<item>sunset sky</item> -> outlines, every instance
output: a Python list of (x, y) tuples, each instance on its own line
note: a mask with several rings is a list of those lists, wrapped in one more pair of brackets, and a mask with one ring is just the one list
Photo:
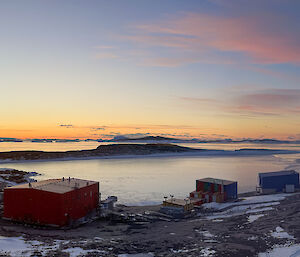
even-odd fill
[(126, 134), (133, 136), (148, 134), (189, 138), (255, 138), (300, 139), (300, 0), (239, 0), (202, 0), (190, 1), (163, 0), (75, 1), (47, 0), (26, 1), (2, 0), (0, 4), (0, 82), (1, 90), (0, 113), (0, 137), (29, 138), (106, 138)]

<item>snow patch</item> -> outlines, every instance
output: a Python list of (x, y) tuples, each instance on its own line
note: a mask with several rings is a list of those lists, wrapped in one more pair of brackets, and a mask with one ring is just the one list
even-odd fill
[(200, 256), (209, 257), (214, 255), (215, 251), (209, 248), (205, 248), (200, 251)]
[(214, 222), (223, 222), (223, 219), (213, 219), (215, 220), (211, 220)]
[(236, 216), (238, 216), (247, 214), (269, 211), (273, 209), (272, 207), (256, 208), (264, 205), (248, 205), (246, 206), (238, 206), (223, 212), (220, 212), (214, 213), (211, 215), (205, 217), (206, 219), (211, 220), (219, 219), (230, 218)]
[(12, 256), (30, 256), (30, 252), (31, 248), (29, 244), (26, 244), (22, 237), (2, 237), (1, 235), (0, 240), (0, 253), (3, 254), (9, 254)]
[(0, 254), (4, 254), (8, 255), (12, 257), (24, 257), (31, 256), (34, 252), (35, 251), (40, 251), (43, 256), (47, 256), (47, 252), (54, 250), (57, 250), (61, 241), (60, 240), (56, 240), (53, 245), (43, 245), (43, 243), (39, 241), (25, 241), (23, 237), (6, 237), (0, 236)]
[(264, 253), (260, 253), (259, 252), (258, 257), (296, 257), (300, 256), (300, 244), (295, 244), (293, 245), (288, 244), (284, 245), (276, 245), (272, 247), (274, 248)]
[(210, 257), (214, 255), (215, 251), (211, 249), (208, 247), (206, 248), (204, 248), (200, 250), (198, 248), (190, 249), (181, 249), (177, 250), (171, 249), (171, 252), (176, 254), (177, 253), (184, 253), (193, 252), (197, 251), (197, 256), (208, 257)]
[(294, 236), (289, 235), (287, 232), (284, 232), (284, 229), (278, 226), (278, 228), (277, 226), (275, 230), (277, 230), (271, 233), (271, 234), (274, 238), (283, 239), (295, 239)]
[(105, 253), (105, 251), (95, 250), (85, 250), (80, 247), (76, 247), (72, 248), (69, 248), (61, 251), (64, 252), (69, 253), (70, 257), (75, 257), (88, 254), (89, 253), (94, 252), (101, 253)]
[(136, 254), (119, 254), (118, 257), (154, 257), (154, 254), (152, 253), (140, 253)]
[(254, 215), (249, 215), (248, 220), (249, 223), (251, 223), (263, 216), (265, 215), (263, 214), (258, 214)]
[[(218, 203), (214, 202), (205, 204), (202, 205), (204, 209), (208, 209), (212, 210), (212, 213), (206, 216), (206, 219), (213, 220), (219, 220), (224, 218), (228, 218), (241, 215), (261, 212), (265, 211), (269, 211), (273, 209), (272, 206), (279, 205), (281, 200), (285, 199), (286, 197), (292, 194), (275, 194), (273, 195), (264, 195), (248, 197), (244, 198), (242, 201), (222, 203)], [(262, 213), (258, 215), (249, 215), (248, 219), (250, 223), (263, 216)], [(198, 215), (203, 217), (203, 214)]]
[(262, 203), (260, 204), (271, 202), (277, 202), (278, 205), (280, 200), (281, 201), (285, 199), (287, 197), (291, 195), (292, 194), (274, 194), (272, 195), (263, 195), (248, 197), (243, 198), (242, 201), (233, 202), (219, 203), (213, 202), (204, 204), (201, 206), (205, 209), (210, 209), (221, 210), (234, 206), (250, 205), (255, 204)]
[(202, 231), (195, 229), (196, 232), (204, 236), (205, 237), (211, 238), (214, 237), (216, 237), (210, 233), (211, 232), (204, 230), (206, 231)]

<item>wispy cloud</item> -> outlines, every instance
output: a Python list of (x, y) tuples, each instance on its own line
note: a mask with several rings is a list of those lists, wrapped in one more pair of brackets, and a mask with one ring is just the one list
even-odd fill
[[(194, 13), (188, 13), (181, 16), (167, 19), (154, 23), (136, 26), (136, 35), (126, 37), (130, 40), (148, 45), (177, 48), (189, 51), (207, 53), (212, 51), (229, 52), (235, 52), (243, 54), (251, 58), (252, 61), (258, 63), (300, 63), (300, 55), (299, 38), (292, 32), (287, 34), (287, 30), (278, 28), (274, 30), (278, 16), (274, 15), (270, 15), (267, 17), (260, 16), (226, 17)], [(274, 20), (275, 24), (265, 23), (266, 19), (270, 19)], [(197, 55), (201, 60), (201, 56)]]
[(96, 59), (114, 59), (120, 57), (114, 53), (110, 52), (102, 52), (100, 53), (96, 53), (95, 56)]
[(247, 94), (245, 95), (240, 96), (238, 100), (240, 104), (251, 105), (255, 105), (264, 107), (268, 107), (270, 106), (272, 107), (277, 106), (282, 108), (283, 107), (288, 105), (289, 106), (300, 106), (300, 90), (298, 89), (273, 89), (269, 90), (265, 90), (260, 92)]
[(145, 58), (141, 65), (151, 66), (164, 67), (177, 67), (186, 64), (198, 62), (199, 61), (195, 58), (184, 57), (180, 58), (181, 57), (176, 58), (163, 57), (159, 58)]
[(292, 114), (300, 113), (300, 90), (296, 89), (272, 89), (270, 90), (266, 90), (242, 95), (236, 98), (236, 109), (242, 111), (246, 112), (250, 112), (259, 114), (260, 113), (277, 115)]
[[(141, 65), (173, 67), (199, 62), (206, 63), (213, 63), (230, 64), (239, 63), (270, 64), (285, 63), (300, 64), (300, 37), (296, 27), (292, 24), (285, 22), (288, 18), (281, 13), (263, 14), (259, 12), (256, 14), (240, 15), (229, 15), (225, 16), (203, 13), (179, 13), (176, 15), (169, 15), (159, 20), (155, 20), (148, 23), (133, 25), (128, 28), (127, 34), (119, 35), (117, 40), (122, 40), (131, 43), (131, 49), (147, 49), (149, 54), (137, 56)], [(120, 58), (129, 57), (127, 52), (131, 50), (126, 48), (122, 54), (119, 48), (118, 54), (110, 53), (103, 53), (99, 54), (99, 58)]]
[(98, 45), (93, 48), (100, 49), (113, 49), (116, 47), (109, 45)]
[(90, 129), (94, 131), (103, 130), (107, 129), (106, 128), (105, 126), (103, 127), (91, 127)]
[(189, 97), (180, 97), (180, 99), (185, 101), (199, 103), (209, 104), (211, 103), (213, 104), (221, 102), (215, 99), (209, 98), (205, 98)]
[(70, 128), (74, 128), (74, 125), (70, 124), (60, 124), (59, 127)]
[(216, 109), (224, 113), (228, 113), (247, 116), (247, 115), (256, 116), (274, 116), (289, 115), (300, 114), (300, 89), (270, 89), (266, 90), (258, 90), (250, 92), (242, 93), (237, 93), (234, 95), (227, 95), (220, 99), (211, 99), (192, 97), (179, 97), (179, 99), (194, 105), (196, 104), (202, 108), (211, 109)]

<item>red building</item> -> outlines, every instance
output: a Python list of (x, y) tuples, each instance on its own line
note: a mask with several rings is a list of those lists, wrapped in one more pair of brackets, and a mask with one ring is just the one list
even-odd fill
[(29, 223), (47, 225), (65, 226), (70, 225), (79, 220), (96, 211), (99, 205), (99, 182), (78, 179), (72, 178), (66, 179), (52, 179), (15, 186), (4, 189), (4, 218)]

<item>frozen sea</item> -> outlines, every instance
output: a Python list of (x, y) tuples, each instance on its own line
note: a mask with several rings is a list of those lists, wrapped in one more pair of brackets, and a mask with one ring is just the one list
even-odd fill
[[(295, 160), (300, 159), (300, 154), (282, 154), (278, 155), (242, 157), (234, 156), (225, 157), (209, 156), (211, 157), (190, 156), (119, 158), (96, 159), (86, 160), (52, 161), (11, 163), (0, 164), (0, 168), (13, 168), (28, 171), (33, 171), (43, 174), (36, 179), (40, 180), (49, 178), (74, 177), (99, 181), (101, 193), (103, 198), (109, 195), (117, 195), (120, 203), (135, 205), (142, 205), (160, 203), (163, 199), (163, 197), (171, 194), (177, 197), (186, 197), (189, 193), (195, 189), (195, 180), (204, 177), (214, 177), (238, 181), (238, 188), (240, 193), (255, 190), (257, 183), (257, 174), (261, 172), (274, 171), (291, 168), (300, 171), (300, 163)], [(27, 150), (62, 151), (71, 150), (94, 149), (101, 143), (94, 142), (56, 143), (6, 142), (0, 142), (0, 151)], [(288, 150), (300, 150), (300, 145), (266, 144), (194, 144), (179, 144), (186, 146), (207, 149), (217, 149), (234, 150), (244, 148), (283, 149)]]

